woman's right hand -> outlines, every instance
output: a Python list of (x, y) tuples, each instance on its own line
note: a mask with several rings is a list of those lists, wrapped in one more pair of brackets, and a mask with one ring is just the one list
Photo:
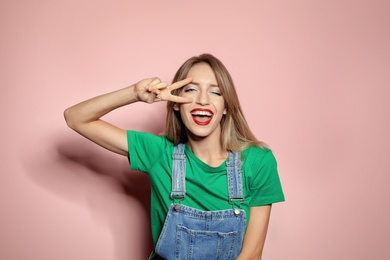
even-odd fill
[(120, 107), (139, 101), (150, 103), (161, 101), (170, 101), (180, 103), (192, 102), (192, 98), (186, 98), (172, 95), (171, 91), (178, 89), (190, 83), (193, 78), (188, 78), (169, 85), (157, 78), (150, 78), (142, 80), (137, 83), (125, 88), (95, 97), (77, 104), (65, 110), (64, 114), (67, 125), (77, 132), (94, 142), (111, 151), (127, 156), (128, 154), (127, 138), (126, 131), (105, 121), (100, 118), (111, 111)]
[(162, 81), (158, 78), (149, 78), (140, 81), (134, 85), (135, 90), (138, 100), (144, 102), (148, 103), (152, 103), (162, 101), (170, 101), (178, 103), (189, 103), (193, 101), (191, 98), (187, 98), (174, 95), (173, 96), (171, 92), (176, 89), (178, 89), (192, 82), (192, 78), (187, 78), (183, 80), (174, 83), (170, 85), (166, 82)]

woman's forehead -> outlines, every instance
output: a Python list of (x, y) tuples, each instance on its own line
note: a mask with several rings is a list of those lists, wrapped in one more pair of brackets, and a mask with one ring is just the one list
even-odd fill
[(200, 63), (193, 66), (192, 66), (187, 75), (187, 77), (192, 77), (193, 79), (192, 83), (196, 85), (203, 85), (203, 84), (219, 86), (214, 72), (212, 68), (206, 63)]

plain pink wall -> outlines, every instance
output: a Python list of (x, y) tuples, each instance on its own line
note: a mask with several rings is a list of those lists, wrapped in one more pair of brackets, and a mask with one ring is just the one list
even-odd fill
[[(87, 259), (104, 260), (146, 259), (151, 246), (148, 222), (148, 181), (143, 174), (130, 171), (126, 159), (107, 152), (78, 136), (66, 127), (62, 114), (65, 108), (84, 99), (129, 85), (145, 77), (156, 76), (169, 81), (180, 64), (189, 57), (204, 52), (213, 53), (223, 61), (233, 75), (246, 117), (257, 136), (268, 143), (276, 154), (287, 201), (274, 206), (264, 256), (266, 260), (390, 259), (389, 200), (390, 67), (390, 5), (388, 1), (359, 0), (317, 1), (302, 0), (290, 1), (184, 1), (180, 0), (148, 1), (84, 1), (80, 0), (56, 1), (3, 0), (0, 4), (0, 85), (1, 144), (0, 217), (0, 259), (19, 260), (83, 260)], [(111, 113), (106, 119), (123, 127), (158, 133), (164, 126), (164, 104), (136, 104)]]

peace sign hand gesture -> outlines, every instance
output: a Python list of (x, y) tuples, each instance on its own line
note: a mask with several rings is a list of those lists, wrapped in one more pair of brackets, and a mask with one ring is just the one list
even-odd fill
[(172, 95), (171, 91), (178, 89), (192, 82), (192, 78), (187, 78), (183, 80), (174, 83), (170, 85), (166, 82), (161, 81), (159, 78), (148, 78), (150, 79), (145, 79), (135, 84), (135, 92), (136, 90), (138, 100), (148, 103), (152, 103), (162, 101), (171, 101), (177, 103), (189, 103), (193, 101), (191, 98), (187, 98), (174, 95)]

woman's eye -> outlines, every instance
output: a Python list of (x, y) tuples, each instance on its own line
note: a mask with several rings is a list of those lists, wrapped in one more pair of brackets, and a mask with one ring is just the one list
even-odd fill
[(217, 91), (212, 91), (213, 94), (220, 96), (222, 95), (221, 92)]
[(184, 92), (188, 92), (195, 91), (195, 89), (193, 88), (188, 88), (184, 90)]

